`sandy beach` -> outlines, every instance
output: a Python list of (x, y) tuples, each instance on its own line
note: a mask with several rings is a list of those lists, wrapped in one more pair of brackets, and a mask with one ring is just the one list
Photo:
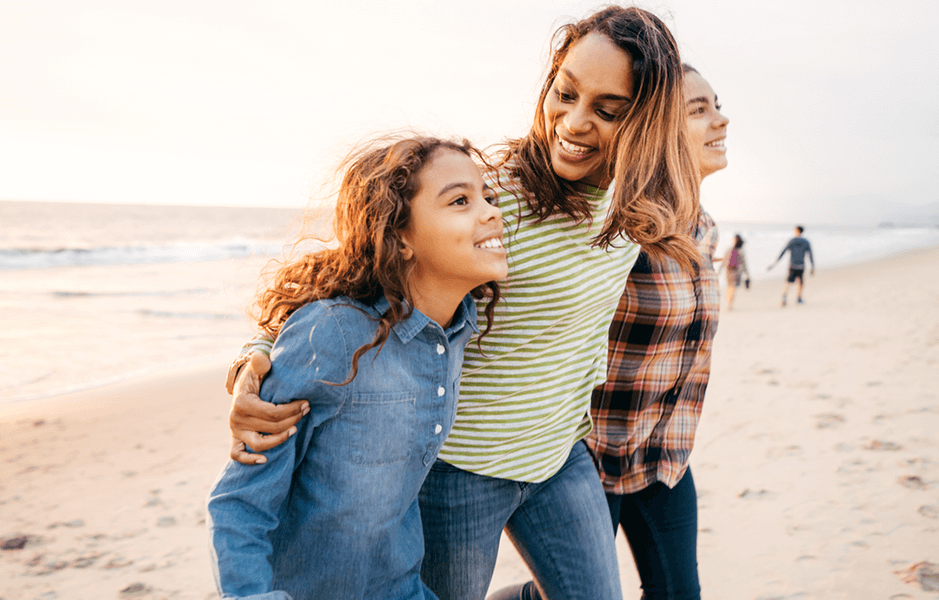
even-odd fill
[[(714, 351), (713, 373), (692, 463), (699, 494), (699, 556), (703, 597), (710, 600), (855, 599), (939, 599), (939, 390), (939, 247), (862, 264), (825, 271), (807, 279), (806, 304), (780, 308), (783, 268), (738, 294), (734, 310), (723, 312)], [(227, 416), (229, 402), (222, 385), (227, 362), (215, 357), (177, 370), (156, 372), (116, 384), (52, 398), (0, 405), (0, 600), (141, 598), (183, 600), (216, 598), (208, 558), (203, 500), (228, 451)], [(528, 579), (527, 571), (509, 544), (504, 545), (492, 588)], [(637, 599), (641, 594), (629, 552), (620, 534), (618, 544), (625, 599)]]

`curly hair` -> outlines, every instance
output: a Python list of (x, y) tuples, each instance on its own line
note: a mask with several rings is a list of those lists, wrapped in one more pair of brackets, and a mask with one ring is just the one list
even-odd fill
[[(413, 305), (408, 286), (413, 264), (403, 258), (404, 243), (399, 233), (409, 224), (412, 200), (420, 188), (420, 174), (439, 152), (447, 150), (460, 152), (485, 164), (484, 156), (466, 140), (459, 143), (436, 138), (415, 136), (402, 139), (381, 138), (385, 144), (374, 143), (351, 153), (340, 165), (342, 176), (337, 198), (334, 221), (335, 244), (281, 263), (255, 301), (257, 324), (265, 332), (275, 338), (291, 314), (303, 305), (318, 300), (345, 296), (371, 305), (384, 295), (390, 305), (378, 320), (377, 331), (372, 341), (358, 348), (354, 354), (351, 374), (341, 385), (348, 383), (357, 375), (359, 358), (373, 347), (382, 348), (393, 326), (411, 315)], [(498, 283), (489, 282), (470, 291), (474, 298), (490, 298), (485, 310), (487, 324), (482, 335), (491, 330), (495, 305), (500, 296)], [(301, 236), (294, 247), (310, 239)]]
[(663, 22), (653, 14), (640, 8), (611, 6), (577, 22), (563, 26), (553, 36), (554, 49), (547, 77), (540, 92), (532, 129), (527, 136), (508, 141), (499, 161), (521, 179), (529, 208), (540, 220), (560, 211), (579, 221), (590, 220), (590, 204), (572, 183), (558, 177), (553, 170), (543, 114), (546, 98), (565, 58), (574, 44), (590, 33), (599, 33), (607, 37), (632, 58), (633, 100), (618, 118), (618, 126), (607, 163), (608, 175), (615, 181), (613, 204), (603, 228), (594, 241), (595, 245), (609, 246), (620, 236), (624, 235), (640, 245), (647, 254), (656, 259), (669, 256), (688, 269), (702, 260), (691, 235), (699, 214), (699, 181), (694, 157), (687, 139), (683, 101), (683, 71), (677, 43)]

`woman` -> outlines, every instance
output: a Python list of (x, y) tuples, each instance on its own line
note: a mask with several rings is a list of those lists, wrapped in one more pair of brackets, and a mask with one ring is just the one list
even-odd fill
[[(606, 382), (595, 390), (591, 404), (596, 427), (587, 440), (596, 460), (615, 526), (622, 525), (637, 565), (645, 600), (700, 599), (696, 552), (697, 524), (696, 492), (688, 462), (710, 372), (711, 347), (719, 316), (720, 291), (712, 260), (719, 235), (715, 223), (702, 208), (694, 231), (703, 265), (691, 273), (668, 259), (656, 262), (641, 254), (631, 274), (610, 330), (610, 366)], [(696, 156), (700, 180), (728, 165), (724, 143), (728, 121), (720, 112), (720, 104), (709, 84), (696, 70), (686, 65), (684, 86), (688, 133)]]
[(745, 254), (743, 250), (744, 241), (741, 236), (737, 233), (733, 245), (721, 260), (721, 266), (719, 270), (726, 268), (727, 294), (727, 309), (732, 310), (736, 287), (737, 289), (740, 285), (745, 276), (748, 287), (750, 276), (747, 266)]
[[(669, 257), (689, 268), (700, 259), (693, 238), (687, 233), (697, 218), (697, 174), (684, 129), (680, 62), (676, 42), (659, 18), (638, 8), (610, 7), (562, 29), (539, 100), (532, 130), (523, 138), (509, 141), (492, 176), (506, 223), (510, 270), (492, 330), (477, 351), (467, 347), (456, 422), (421, 491), (420, 502), (426, 550), (421, 578), (441, 599), (482, 600), (494, 570), (501, 531), (505, 530), (549, 598), (619, 599), (621, 593), (607, 503), (583, 439), (590, 429), (589, 396), (606, 374), (606, 339), (613, 313), (641, 244), (651, 257)], [(263, 441), (243, 430), (283, 432), (293, 422), (286, 411), (252, 408), (252, 398), (239, 394), (232, 412), (233, 435), (255, 448), (271, 447)], [(252, 461), (236, 443), (232, 458)], [(259, 420), (266, 417), (282, 422), (274, 427)]]
[[(714, 222), (702, 208), (695, 232), (703, 265), (690, 272), (669, 259), (654, 261), (643, 251), (630, 274), (609, 333), (609, 366), (606, 382), (593, 391), (592, 411), (595, 427), (587, 438), (605, 489), (614, 531), (622, 525), (640, 576), (644, 600), (700, 599), (696, 552), (697, 512), (696, 493), (688, 461), (710, 371), (711, 344), (718, 323), (720, 292), (712, 261), (719, 233)], [(720, 105), (710, 85), (693, 67), (683, 65), (687, 128), (702, 179), (728, 165), (724, 143), (728, 121), (720, 112)], [(499, 591), (488, 600), (544, 598), (531, 582)]]

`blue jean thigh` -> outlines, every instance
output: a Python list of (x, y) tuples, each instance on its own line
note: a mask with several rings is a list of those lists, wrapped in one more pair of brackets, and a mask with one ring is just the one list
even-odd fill
[(542, 483), (528, 483), (476, 475), (437, 460), (420, 492), (420, 505), (425, 541), (425, 555), (421, 572), (422, 581), (442, 600), (483, 600), (492, 579), (502, 528), (508, 536), (550, 600), (621, 600), (622, 596), (608, 506), (595, 468), (584, 444), (578, 441), (573, 447), (567, 460), (558, 473)]

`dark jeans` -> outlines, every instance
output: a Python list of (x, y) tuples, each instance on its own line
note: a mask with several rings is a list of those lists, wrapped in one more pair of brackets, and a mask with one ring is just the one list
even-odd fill
[[(644, 600), (701, 600), (697, 566), (697, 501), (693, 478), (689, 467), (681, 480), (671, 489), (663, 483), (656, 483), (635, 493), (624, 495), (606, 494), (614, 531), (621, 525), (629, 544), (640, 576)], [(540, 600), (544, 597), (531, 581), (523, 585), (506, 588), (490, 596), (488, 600)]]
[(697, 498), (690, 467), (673, 489), (660, 482), (632, 494), (622, 495), (607, 494), (614, 531), (621, 526), (631, 549), (640, 576), (644, 600), (700, 600), (700, 590), (697, 565)]

